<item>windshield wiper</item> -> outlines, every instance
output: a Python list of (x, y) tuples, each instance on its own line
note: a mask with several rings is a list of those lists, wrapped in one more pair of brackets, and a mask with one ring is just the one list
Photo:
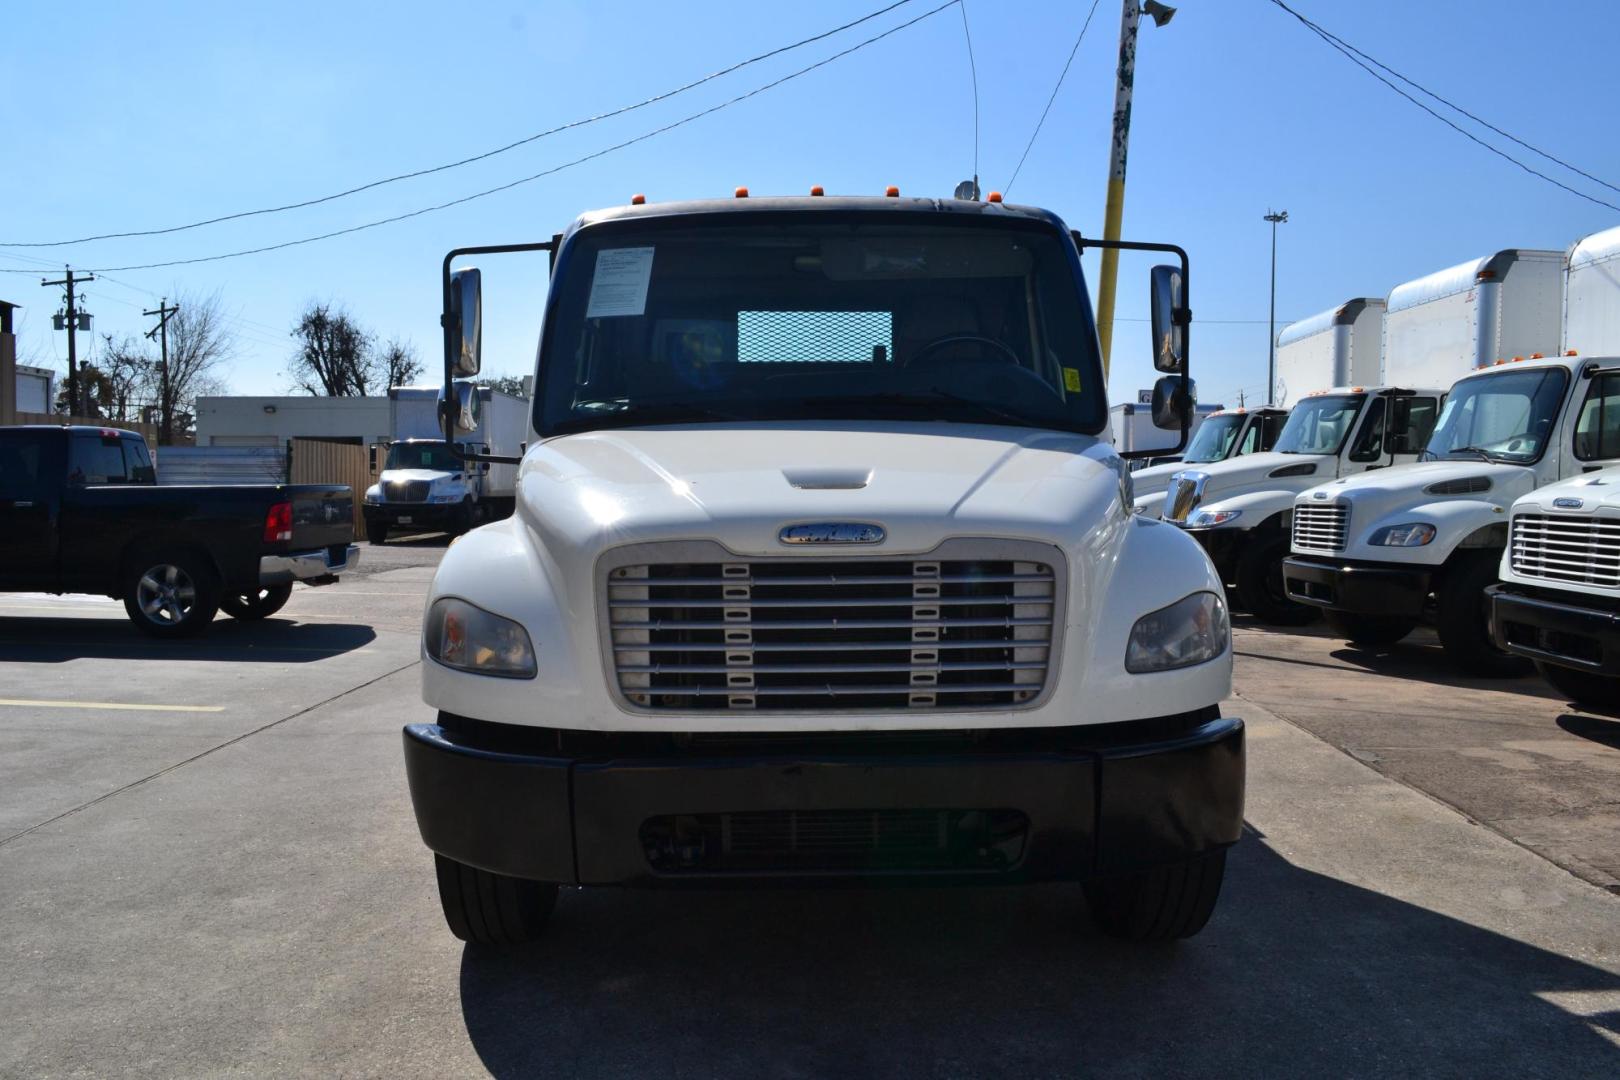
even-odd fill
[(1481, 460), (1488, 462), (1493, 462), (1497, 460), (1488, 451), (1481, 447), (1471, 445), (1467, 446), (1451, 448), (1446, 451), (1447, 454), (1472, 453), (1476, 455)]

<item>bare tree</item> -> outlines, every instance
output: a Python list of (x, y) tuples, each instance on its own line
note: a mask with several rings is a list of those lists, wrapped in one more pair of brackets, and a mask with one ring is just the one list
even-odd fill
[(381, 349), (377, 356), (377, 365), (385, 379), (385, 387), (408, 385), (423, 373), (424, 366), (411, 342), (401, 342), (398, 338), (391, 338)]
[(499, 392), (520, 398), (527, 399), (524, 383), (524, 377), (516, 375), (501, 375), (479, 380), (486, 385)]
[(369, 393), (375, 382), (371, 353), (372, 339), (345, 310), (330, 302), (309, 304), (291, 333), (298, 345), (298, 350), (291, 362), (289, 371), (300, 388), (312, 395), (341, 396), (363, 396)]
[(220, 294), (217, 290), (207, 294), (180, 294), (175, 301), (179, 309), (170, 319), (167, 329), (167, 364), (158, 364), (151, 378), (151, 398), (158, 407), (159, 444), (172, 445), (175, 430), (189, 427), (194, 418), (196, 397), (222, 389), (223, 380), (218, 375), (218, 367), (234, 354), (235, 344), (224, 313)]
[(140, 419), (141, 406), (156, 403), (155, 381), (158, 376), (159, 357), (141, 338), (131, 335), (116, 339), (108, 333), (102, 337), (102, 346), (93, 365), (96, 381), (91, 385), (102, 417), (120, 421), (135, 421)]

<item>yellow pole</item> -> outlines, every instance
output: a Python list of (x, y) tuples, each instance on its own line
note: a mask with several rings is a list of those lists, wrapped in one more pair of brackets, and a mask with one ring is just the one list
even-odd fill
[[(1140, 11), (1137, 0), (1123, 0), (1123, 5), (1110, 157), (1110, 167), (1104, 225), (1104, 239), (1118, 240), (1121, 234), (1135, 55)], [(1118, 262), (1118, 250), (1104, 249), (1101, 258), (1097, 313), (1098, 331), (1105, 379), (1109, 372)]]

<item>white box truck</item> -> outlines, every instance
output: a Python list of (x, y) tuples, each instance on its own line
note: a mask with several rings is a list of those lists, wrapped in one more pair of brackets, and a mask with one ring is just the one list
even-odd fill
[(1379, 384), (1385, 299), (1359, 297), (1286, 326), (1278, 333), (1275, 355), (1275, 381), (1272, 401), (1276, 406), (1287, 408), (1308, 394), (1331, 388)]
[[(1132, 465), (1150, 466), (1160, 462), (1175, 462), (1182, 456), (1174, 449), (1180, 432), (1168, 432), (1154, 425), (1150, 400), (1143, 401), (1151, 392), (1140, 392), (1136, 403), (1129, 402), (1111, 406), (1109, 413), (1110, 428), (1116, 449), (1121, 453), (1139, 453), (1162, 450), (1162, 455), (1158, 454), (1132, 459)], [(1194, 410), (1188, 432), (1189, 446), (1204, 419), (1224, 408), (1218, 404), (1198, 404)]]
[[(1485, 675), (1510, 674), (1527, 666), (1500, 652), (1491, 638), (1485, 588), (1495, 582), (1508, 538), (1508, 510), (1518, 496), (1620, 459), (1620, 442), (1605, 433), (1620, 423), (1620, 382), (1601, 377), (1613, 362), (1581, 355), (1557, 355), (1563, 302), (1547, 289), (1548, 252), (1504, 252), (1413, 284), (1426, 300), (1403, 308), (1400, 322), (1393, 293), (1385, 340), (1390, 348), (1403, 341), (1428, 372), (1469, 355), (1481, 366), (1453, 386), (1420, 462), (1313, 488), (1295, 500), (1292, 555), (1283, 569), (1290, 598), (1323, 609), (1333, 630), (1354, 643), (1393, 644), (1424, 619), (1434, 621), (1447, 656), (1464, 671)], [(1620, 289), (1593, 289), (1578, 271), (1568, 314), (1583, 329), (1613, 317)], [(1616, 243), (1620, 229), (1576, 244)], [(1613, 355), (1620, 341), (1587, 340)], [(1469, 271), (1475, 274), (1474, 290), (1460, 288)], [(1416, 316), (1427, 309), (1434, 317), (1427, 325)], [(1505, 360), (1493, 354), (1513, 350)]]
[(1220, 409), (1203, 417), (1183, 453), (1164, 464), (1151, 464), (1132, 473), (1134, 512), (1156, 518), (1162, 515), (1164, 500), (1171, 478), (1188, 466), (1211, 464), (1240, 456), (1264, 452), (1273, 449), (1287, 419), (1288, 409), (1263, 406), (1251, 408)]
[[(367, 537), (372, 544), (383, 544), (390, 534), (430, 531), (464, 532), (478, 523), (510, 516), (515, 502), (516, 467), (511, 464), (463, 461), (446, 445), (439, 418), (440, 386), (401, 387), (389, 389), (392, 436), (379, 480), (365, 492), (363, 508)], [(476, 425), (458, 434), (457, 444), (466, 452), (515, 457), (521, 454), (528, 440), (528, 402), (487, 387), (478, 387), (467, 405)]]

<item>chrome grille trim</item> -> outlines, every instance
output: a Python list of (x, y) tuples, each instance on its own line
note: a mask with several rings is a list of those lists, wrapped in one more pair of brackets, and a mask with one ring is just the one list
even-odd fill
[(1198, 505), (1201, 486), (1195, 478), (1182, 474), (1176, 474), (1172, 478), (1166, 497), (1164, 517), (1168, 520), (1179, 522), (1185, 522), (1189, 514)]
[(428, 501), (431, 484), (429, 480), (390, 480), (384, 486), (385, 501), (407, 503), (424, 503)]
[(1610, 588), (1620, 588), (1620, 519), (1527, 513), (1515, 515), (1512, 520), (1510, 538), (1510, 566), (1514, 572), (1523, 576)]
[(740, 556), (711, 541), (647, 543), (609, 550), (598, 563), (598, 609), (607, 679), (621, 706), (634, 711), (981, 711), (1036, 707), (1050, 694), (1065, 601), (1066, 568), (1059, 548), (1029, 541), (956, 538), (921, 556), (861, 552), (828, 556), (822, 551), (758, 557)]
[(1349, 511), (1348, 505), (1335, 503), (1314, 503), (1296, 505), (1293, 511), (1293, 529), (1292, 544), (1295, 549), (1341, 552), (1345, 549)]

